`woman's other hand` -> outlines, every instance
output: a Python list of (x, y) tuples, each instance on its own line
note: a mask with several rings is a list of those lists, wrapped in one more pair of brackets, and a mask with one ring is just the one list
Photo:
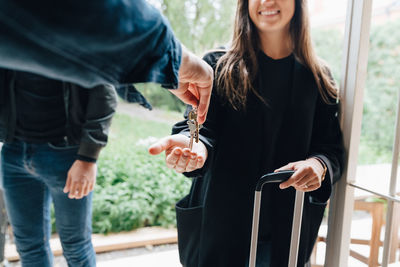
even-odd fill
[(186, 136), (181, 134), (177, 134), (162, 138), (157, 142), (149, 147), (149, 153), (153, 155), (159, 154), (163, 151), (165, 151), (166, 157), (166, 163), (167, 167), (173, 169), (179, 173), (186, 172), (190, 172), (202, 168), (207, 158), (207, 150), (204, 144), (200, 140), (199, 143), (193, 142), (193, 148), (190, 152), (189, 145), (190, 139)]
[(325, 177), (325, 169), (321, 162), (315, 158), (308, 158), (310, 159), (290, 163), (274, 171), (293, 170), (296, 172), (288, 180), (280, 184), (280, 189), (285, 189), (292, 186), (297, 190), (308, 192), (316, 190), (321, 187), (323, 181)]

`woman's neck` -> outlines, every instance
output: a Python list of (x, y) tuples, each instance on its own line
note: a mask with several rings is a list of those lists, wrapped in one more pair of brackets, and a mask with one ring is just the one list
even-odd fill
[(263, 52), (267, 55), (273, 59), (279, 59), (284, 58), (288, 56), (292, 53), (293, 49), (291, 39), (288, 31), (283, 32), (259, 33), (260, 39), (260, 47)]

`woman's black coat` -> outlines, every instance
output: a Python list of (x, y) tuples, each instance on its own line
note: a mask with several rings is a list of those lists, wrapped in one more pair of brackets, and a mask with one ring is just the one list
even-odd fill
[[(302, 160), (314, 155), (321, 157), (328, 167), (326, 177), (320, 189), (305, 195), (305, 199), (298, 265), (303, 266), (309, 259), (333, 184), (340, 178), (343, 152), (342, 136), (338, 121), (338, 105), (334, 99), (332, 104), (323, 103), (312, 73), (296, 60), (293, 69), (293, 85), (289, 97), (270, 90), (263, 84), (256, 86), (268, 103), (264, 104), (253, 95), (249, 94), (246, 111), (234, 111), (218, 94), (214, 86), (207, 120), (200, 132), (200, 138), (208, 150), (208, 159), (203, 169), (185, 174), (194, 180), (189, 194), (176, 204), (180, 258), (183, 265), (189, 267), (245, 267), (248, 261), (250, 246), (253, 201), (256, 182), (263, 174), (270, 172), (290, 162)], [(276, 185), (266, 185), (263, 190), (259, 240), (268, 239), (272, 241), (272, 267), (280, 267), (287, 266), (288, 260), (295, 189), (291, 188), (282, 190)], [(173, 132), (188, 135), (186, 120), (174, 125)], [(214, 68), (220, 53), (214, 52), (205, 56), (205, 60)]]

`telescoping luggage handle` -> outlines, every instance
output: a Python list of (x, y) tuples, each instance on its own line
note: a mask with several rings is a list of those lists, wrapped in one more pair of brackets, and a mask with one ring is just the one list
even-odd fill
[[(269, 183), (280, 183), (285, 181), (289, 179), (295, 171), (290, 170), (286, 170), (275, 173), (270, 173), (265, 175), (261, 177), (257, 184), (255, 194), (254, 200), (253, 219), (251, 241), (250, 255), (249, 262), (249, 267), (256, 267), (256, 257), (258, 237), (259, 221), (260, 210), (261, 200), (261, 196), (263, 185)], [(293, 216), (292, 231), (290, 249), (289, 260), (288, 267), (297, 267), (298, 250), (300, 238), (301, 224), (303, 208), (304, 198), (304, 192), (300, 191), (296, 191), (296, 195), (294, 211)]]

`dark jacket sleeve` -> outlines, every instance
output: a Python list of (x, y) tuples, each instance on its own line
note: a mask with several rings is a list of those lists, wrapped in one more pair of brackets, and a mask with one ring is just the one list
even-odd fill
[(112, 118), (115, 113), (117, 102), (117, 96), (112, 85), (100, 85), (88, 91), (88, 99), (84, 121), (82, 128), (80, 144), (78, 155), (96, 159), (98, 158), (101, 148), (107, 144), (109, 128), (110, 128)]
[[(203, 168), (188, 173), (184, 173), (185, 176), (190, 177), (198, 177), (203, 176), (205, 172), (210, 166), (213, 161), (215, 151), (218, 137), (218, 127), (220, 126), (218, 122), (221, 111), (221, 104), (214, 85), (211, 96), (209, 108), (206, 120), (199, 132), (199, 139), (206, 147), (208, 152), (208, 156)], [(187, 121), (188, 114), (191, 109), (191, 106), (188, 106), (184, 115), (185, 120), (179, 122), (174, 125), (172, 130), (172, 134), (182, 134), (190, 137), (190, 134), (188, 126)], [(219, 55), (214, 53), (210, 53), (205, 55), (203, 59), (215, 70), (215, 66)]]
[(116, 86), (123, 84), (142, 82), (156, 82), (167, 88), (176, 88), (178, 84), (178, 73), (181, 60), (181, 45), (175, 37), (167, 20), (161, 15), (159, 11), (144, 0), (111, 0), (61, 1), (56, 4), (49, 0), (18, 0), (12, 1), (0, 0), (0, 66), (5, 68), (31, 72), (55, 79), (71, 82), (89, 88), (102, 84), (110, 83)]
[(309, 157), (317, 157), (323, 161), (327, 168), (325, 179), (319, 189), (310, 193), (317, 201), (326, 202), (329, 198), (331, 194), (333, 184), (337, 182), (340, 178), (343, 170), (343, 164), (344, 150), (342, 133), (339, 122), (339, 103), (336, 103), (336, 100), (332, 99), (330, 104), (325, 103), (323, 99), (319, 95), (317, 102), (314, 118), (312, 137)]

